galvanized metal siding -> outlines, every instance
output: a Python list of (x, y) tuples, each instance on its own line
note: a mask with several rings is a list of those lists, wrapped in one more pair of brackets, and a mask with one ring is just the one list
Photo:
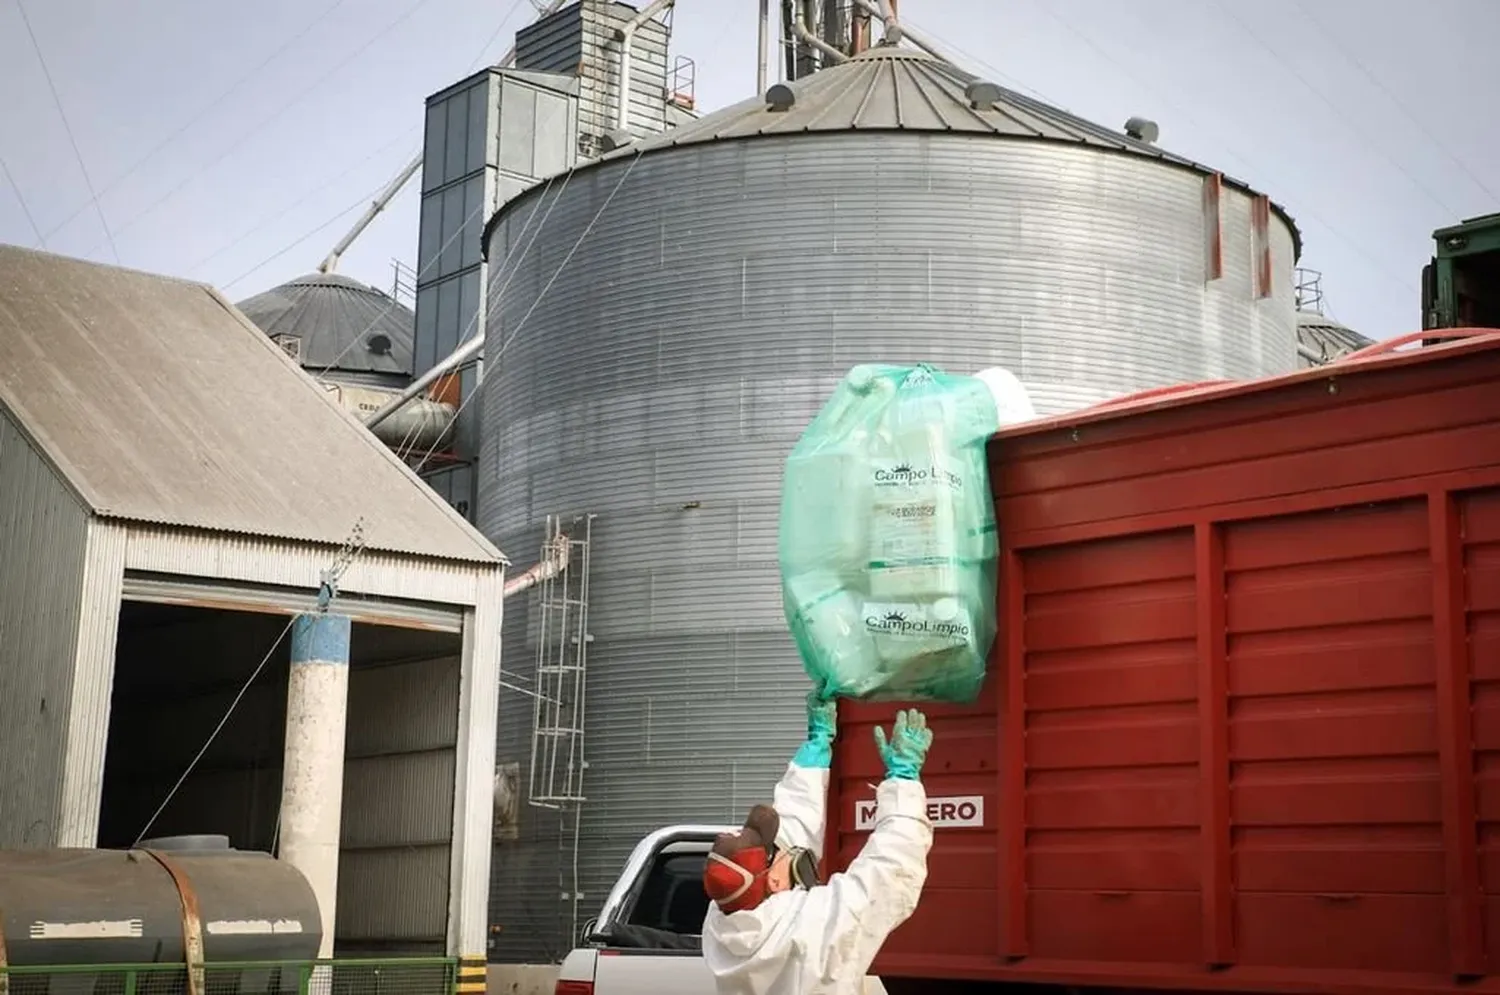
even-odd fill
[(350, 676), (337, 926), (340, 944), (431, 944), (442, 950), (447, 932), (450, 849), (452, 841), (460, 661), (453, 655), (377, 666), (353, 666)]
[(127, 531), (121, 524), (92, 518), (87, 524), (87, 556), (78, 608), (78, 636), (75, 654), (58, 839), (58, 846), (94, 846), (97, 838), (117, 640)]
[[(486, 381), (479, 523), (489, 537), (530, 552), (545, 513), (596, 512), (593, 557), (583, 872), (586, 908), (595, 910), (627, 849), (648, 829), (675, 821), (731, 821), (768, 793), (801, 736), (805, 678), (781, 616), (776, 548), (780, 477), (787, 452), (841, 375), (855, 363), (929, 361), (958, 372), (1003, 364), (1022, 378), (1045, 414), (1164, 383), (1283, 372), (1295, 365), (1291, 230), (1272, 217), (1273, 297), (1258, 301), (1253, 294), (1251, 199), (1234, 189), (1223, 192), (1224, 277), (1206, 283), (1202, 176), (1133, 155), (1042, 142), (893, 133), (816, 135), (711, 144), (645, 155), (523, 328), (519, 323), (633, 161), (626, 159), (574, 175), (564, 191), (532, 192), (496, 221), (491, 258), (519, 239), (533, 197), (558, 201), (503, 299), (492, 289), (488, 354), (506, 356)], [(494, 916), (504, 959), (527, 959), (568, 944), (558, 933), (557, 828), (536, 809), (524, 809), (520, 841), (496, 848)], [(526, 761), (531, 702), (508, 691), (502, 695), (500, 759)], [(525, 673), (531, 650), (522, 612), (511, 612), (508, 668)]]
[(0, 759), (0, 848), (56, 846), (75, 659), (80, 623), (80, 604), (86, 565), (88, 512), (55, 474), (7, 414), (0, 409)]
[(362, 517), (369, 549), (476, 563), (494, 563), (499, 554), (301, 368), (211, 287), (0, 244), (0, 267), (8, 281), (0, 306), (0, 400), (35, 435), (50, 461), (101, 518), (339, 545)]
[[(596, 139), (614, 130), (618, 97), (620, 43), (614, 39), (614, 30), (622, 28), (637, 12), (625, 4), (583, 0), (517, 33), (517, 68), (572, 74), (580, 81), (578, 118), (581, 152), (589, 156), (602, 151)], [(661, 22), (652, 18), (638, 29), (632, 41), (632, 72), (628, 128), (637, 138), (660, 133), (667, 127), (665, 98), (669, 34)]]
[[(315, 593), (321, 573), (329, 566), (337, 552), (336, 547), (266, 538), (233, 536), (163, 527), (132, 526), (126, 557), (126, 568), (133, 571), (275, 586)], [(474, 605), (482, 578), (501, 575), (499, 564), (485, 566), (365, 550), (355, 559), (340, 581), (340, 593), (353, 597), (363, 595), (453, 606)]]

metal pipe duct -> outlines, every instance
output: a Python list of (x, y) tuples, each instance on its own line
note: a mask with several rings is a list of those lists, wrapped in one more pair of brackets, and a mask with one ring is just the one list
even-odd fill
[(469, 359), (475, 357), (483, 350), (484, 334), (476, 334), (418, 378), (386, 404), (364, 419), (364, 425), (372, 430), (427, 389), (435, 381)]
[(319, 272), (328, 273), (334, 270), (342, 255), (385, 208), (394, 197), (421, 167), (423, 155), (420, 151), (388, 185), (377, 194), (369, 206), (346, 235), (338, 242), (317, 268)]
[(566, 536), (559, 534), (558, 540), (548, 551), (546, 557), (525, 571), (506, 580), (503, 587), (503, 597), (508, 598), (527, 590), (544, 580), (555, 577), (567, 569), (570, 561), (570, 544)]
[(450, 405), (426, 399), (417, 399), (409, 403), (394, 416), (386, 419), (373, 431), (377, 438), (392, 448), (427, 451), (435, 449), (446, 439), (454, 425), (456, 409)]
[(674, 4), (676, 0), (655, 0), (622, 27), (615, 30), (615, 38), (621, 45), (619, 68), (616, 126), (620, 132), (628, 134), (628, 128), (633, 38), (638, 29), (658, 13)]
[(769, 17), (769, 0), (760, 0), (759, 7), (758, 34), (758, 52), (756, 94), (762, 94), (766, 91), (767, 72)]
[(793, 31), (798, 39), (823, 53), (836, 63), (848, 62), (848, 56), (844, 53), (815, 35), (807, 26), (802, 17), (798, 16), (793, 25)]
[(951, 65), (959, 65), (950, 58), (922, 34), (914, 31), (907, 25), (897, 23), (893, 7), (888, 0), (883, 0), (879, 5), (873, 0), (852, 0), (856, 5), (870, 14), (881, 19), (886, 27), (886, 40), (893, 43), (903, 40), (908, 40), (929, 54)]

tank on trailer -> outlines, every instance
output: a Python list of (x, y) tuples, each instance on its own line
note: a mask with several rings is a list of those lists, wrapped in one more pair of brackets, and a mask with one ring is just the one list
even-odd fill
[(186, 836), (144, 841), (132, 850), (58, 849), (0, 851), (0, 924), (10, 966), (184, 962), (184, 895), (196, 906), (205, 961), (234, 962), (306, 960), (316, 958), (321, 940), (320, 912), (310, 885), (296, 868), (262, 852), (234, 850), (224, 836)]

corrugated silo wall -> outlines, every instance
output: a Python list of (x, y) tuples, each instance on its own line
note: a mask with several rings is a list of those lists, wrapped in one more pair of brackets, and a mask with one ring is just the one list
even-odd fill
[[(533, 556), (545, 514), (594, 512), (587, 740), (588, 772), (580, 859), (586, 914), (596, 912), (630, 848), (649, 829), (679, 821), (733, 822), (769, 792), (802, 735), (805, 680), (781, 613), (776, 548), (779, 489), (784, 457), (844, 371), (858, 362), (931, 362), (956, 372), (1003, 364), (1025, 380), (1045, 413), (1156, 385), (1209, 378), (1247, 378), (1294, 368), (1291, 231), (1273, 215), (1274, 296), (1254, 298), (1250, 197), (1224, 189), (1223, 278), (1205, 284), (1203, 178), (1144, 158), (1053, 144), (932, 135), (842, 134), (715, 143), (660, 152), (594, 167), (516, 202), (497, 223), (488, 248), (492, 270), (479, 515), (480, 528), (517, 556)], [(498, 960), (540, 960), (572, 945), (560, 929), (559, 842), (545, 812), (521, 805), (520, 840), (497, 844), (492, 894)], [(500, 762), (527, 763), (532, 707), (526, 697), (502, 691)], [(524, 611), (507, 612), (507, 670), (526, 674), (536, 644)], [(589, 235), (577, 242), (633, 161), (634, 168)], [(536, 297), (577, 243), (578, 250), (538, 305)]]

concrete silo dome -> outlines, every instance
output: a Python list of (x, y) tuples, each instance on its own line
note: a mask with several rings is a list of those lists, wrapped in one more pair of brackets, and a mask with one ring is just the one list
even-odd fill
[(340, 274), (316, 273), (299, 277), (236, 304), (240, 311), (310, 370), (344, 382), (399, 387), (409, 382), (412, 374), (414, 317), (412, 311), (380, 290)]
[[(780, 487), (786, 455), (842, 376), (855, 364), (927, 362), (959, 374), (999, 366), (1020, 378), (1043, 415), (1170, 383), (1259, 377), (1295, 369), (1297, 345), (1292, 273), (1299, 240), (1291, 218), (1254, 189), (1144, 141), (1157, 130), (1135, 121), (1137, 139), (996, 86), (920, 52), (887, 45), (664, 133), (639, 140), (509, 199), (485, 227), (489, 278), (476, 521), (503, 549), (537, 549), (546, 515), (594, 515), (589, 573), (587, 708), (580, 892), (604, 895), (636, 840), (669, 823), (736, 823), (750, 804), (766, 798), (803, 734), (806, 679), (782, 611), (777, 551)], [(556, 924), (558, 825), (540, 808), (529, 808), (519, 839), (496, 850), (497, 959), (530, 959), (572, 944)], [(501, 702), (499, 761), (527, 763), (532, 750), (533, 701), (510, 693)], [(533, 651), (543, 637), (539, 610), (507, 610), (505, 644)], [(934, 774), (933, 796), (964, 793), (954, 772)]]

